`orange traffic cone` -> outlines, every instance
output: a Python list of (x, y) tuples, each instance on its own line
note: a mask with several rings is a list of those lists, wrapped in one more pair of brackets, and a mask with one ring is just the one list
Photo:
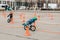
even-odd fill
[[(14, 24), (14, 19), (12, 17), (11, 20), (10, 24)], [(12, 11), (10, 13), (13, 17), (14, 12)]]
[(14, 21), (12, 17), (10, 24), (14, 24)]
[(40, 16), (38, 14), (38, 19), (40, 22)]
[(20, 18), (22, 21), (22, 18), (23, 14), (20, 14)]
[(25, 36), (31, 36), (30, 31), (29, 33), (29, 28), (27, 26), (26, 29)]
[(24, 24), (25, 20), (25, 16), (24, 15), (22, 21)]
[(37, 13), (35, 11), (34, 16), (37, 16)]
[(25, 21), (25, 16), (22, 12), (20, 15), (20, 18), (24, 24)]

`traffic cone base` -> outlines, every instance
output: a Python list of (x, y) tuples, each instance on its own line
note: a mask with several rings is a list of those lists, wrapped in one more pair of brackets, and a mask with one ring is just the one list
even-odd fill
[(29, 28), (27, 26), (26, 29), (25, 36), (31, 36), (30, 31), (29, 33)]
[(10, 24), (14, 24), (13, 20), (12, 22), (11, 20)]
[(12, 17), (10, 24), (14, 24), (13, 18)]

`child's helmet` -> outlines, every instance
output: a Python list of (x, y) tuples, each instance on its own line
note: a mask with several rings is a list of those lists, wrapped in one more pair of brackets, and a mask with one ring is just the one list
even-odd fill
[(36, 15), (35, 17), (33, 17), (34, 20), (38, 20), (37, 19)]

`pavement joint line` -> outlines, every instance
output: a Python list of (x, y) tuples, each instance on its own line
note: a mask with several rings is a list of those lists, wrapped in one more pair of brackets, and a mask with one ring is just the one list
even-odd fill
[(16, 35), (11, 34), (2, 32), (0, 32), (0, 34), (2, 34), (14, 36), (21, 38), (24, 38), (33, 40), (37, 40), (39, 39), (28, 37), (27, 37)]

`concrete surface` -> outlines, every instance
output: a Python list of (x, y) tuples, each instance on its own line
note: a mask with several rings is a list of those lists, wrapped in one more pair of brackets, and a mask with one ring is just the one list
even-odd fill
[[(60, 40), (60, 12), (58, 11), (54, 12), (56, 11), (48, 11), (50, 12), (46, 11), (36, 11), (38, 12), (32, 11), (15, 11), (14, 14), (14, 24), (11, 24), (7, 23), (7, 18), (8, 20), (7, 16), (9, 13), (7, 10), (5, 13), (6, 13), (6, 17), (2, 15), (3, 13), (3, 12), (0, 12), (0, 40)], [(24, 14), (26, 19), (24, 20), (26, 21), (31, 18), (32, 18), (34, 13), (38, 13), (36, 14), (40, 16), (40, 20), (37, 20), (36, 23), (36, 28), (37, 28), (35, 32), (30, 31), (31, 36), (25, 36), (25, 31), (22, 24), (22, 22), (23, 24), (22, 19), (20, 19), (20, 14), (23, 13)], [(52, 15), (54, 16), (49, 16)]]

